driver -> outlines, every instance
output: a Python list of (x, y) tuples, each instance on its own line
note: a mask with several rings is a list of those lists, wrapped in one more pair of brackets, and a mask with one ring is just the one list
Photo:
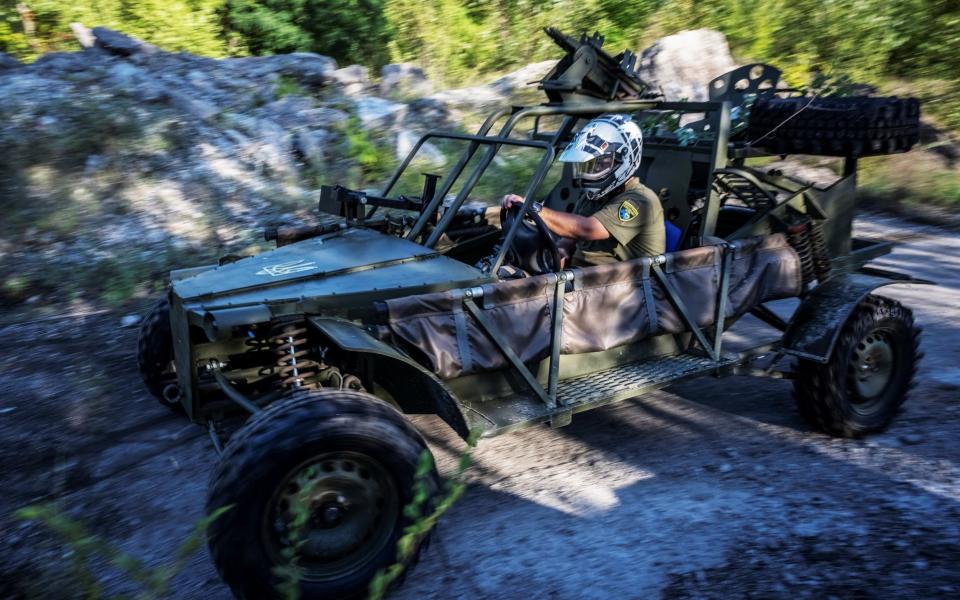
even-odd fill
[[(629, 115), (613, 114), (596, 118), (583, 127), (559, 157), (559, 161), (572, 164), (574, 182), (583, 192), (573, 214), (548, 208), (537, 202), (532, 203), (530, 210), (537, 211), (547, 227), (556, 235), (577, 240), (574, 263), (578, 265), (594, 265), (662, 254), (667, 250), (663, 210), (659, 199), (653, 191), (641, 184), (634, 175), (641, 164), (642, 133)], [(522, 204), (524, 199), (516, 194), (507, 194), (502, 200), (503, 209)]]

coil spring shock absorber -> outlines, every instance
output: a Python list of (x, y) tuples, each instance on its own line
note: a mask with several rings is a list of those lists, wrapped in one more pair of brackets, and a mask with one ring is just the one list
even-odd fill
[(315, 378), (321, 365), (315, 361), (306, 357), (308, 351), (306, 347), (307, 342), (306, 335), (307, 329), (303, 323), (295, 323), (281, 326), (278, 331), (269, 338), (277, 355), (278, 374), (281, 378), (280, 385), (286, 388), (313, 389), (319, 388), (319, 383)]
[(811, 221), (808, 225), (810, 242), (812, 253), (813, 268), (817, 279), (822, 282), (830, 275), (831, 267), (830, 256), (826, 244), (825, 238), (822, 227), (822, 223), (815, 223)]
[(804, 287), (809, 286), (816, 278), (816, 273), (814, 268), (813, 251), (811, 245), (810, 234), (807, 221), (803, 221), (792, 225), (787, 228), (787, 234), (788, 242), (799, 255), (801, 268), (802, 280)]

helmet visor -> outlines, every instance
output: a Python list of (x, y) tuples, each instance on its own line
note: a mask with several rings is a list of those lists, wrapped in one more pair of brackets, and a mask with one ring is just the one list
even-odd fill
[(596, 181), (604, 178), (612, 172), (616, 164), (615, 155), (612, 151), (599, 156), (591, 158), (585, 161), (572, 163), (573, 173), (573, 178), (591, 181)]

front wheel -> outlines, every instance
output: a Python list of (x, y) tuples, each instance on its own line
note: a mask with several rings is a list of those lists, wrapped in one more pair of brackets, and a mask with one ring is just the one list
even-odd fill
[(150, 393), (160, 404), (177, 413), (183, 413), (184, 409), (176, 394), (170, 395), (168, 391), (175, 388), (177, 381), (174, 365), (174, 355), (170, 315), (170, 304), (168, 298), (163, 298), (153, 308), (141, 326), (138, 342), (137, 356), (138, 368), (145, 386)]
[(895, 300), (871, 295), (857, 306), (845, 324), (827, 365), (805, 360), (799, 360), (794, 387), (794, 394), (801, 413), (823, 431), (835, 436), (856, 437), (885, 429), (893, 419), (913, 384), (913, 378), (921, 356), (918, 349), (921, 330), (915, 325), (912, 311)]
[[(376, 571), (396, 562), (396, 542), (410, 521), (402, 509), (413, 499), (416, 469), (423, 453), (429, 451), (419, 434), (398, 411), (367, 393), (325, 390), (296, 393), (253, 417), (228, 443), (212, 481), (207, 500), (207, 513), (228, 506), (232, 507), (212, 524), (208, 532), (208, 544), (219, 574), (240, 599), (287, 597), (291, 585), (300, 598), (350, 598), (362, 596)], [(433, 468), (424, 482), (430, 496), (439, 490), (439, 477)]]

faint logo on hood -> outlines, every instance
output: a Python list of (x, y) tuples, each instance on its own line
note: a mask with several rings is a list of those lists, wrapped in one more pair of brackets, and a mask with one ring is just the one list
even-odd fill
[(256, 275), (267, 275), (272, 277), (276, 277), (314, 270), (318, 268), (314, 262), (309, 262), (301, 259), (294, 261), (266, 266), (256, 273)]

